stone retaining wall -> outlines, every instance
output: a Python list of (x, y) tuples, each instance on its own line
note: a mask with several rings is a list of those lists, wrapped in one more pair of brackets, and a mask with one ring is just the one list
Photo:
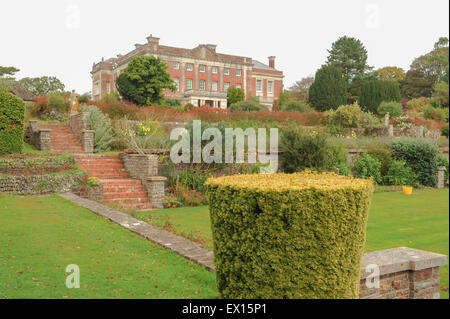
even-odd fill
[(62, 155), (38, 155), (32, 156), (24, 155), (2, 156), (0, 158), (0, 168), (16, 169), (33, 168), (54, 168), (59, 166), (72, 165), (76, 164), (73, 155), (64, 154)]
[(20, 175), (0, 175), (0, 192), (5, 193), (28, 195), (66, 192), (70, 191), (78, 184), (81, 177), (83, 176), (84, 172), (80, 171), (70, 171), (72, 172), (42, 175), (32, 175), (28, 176)]

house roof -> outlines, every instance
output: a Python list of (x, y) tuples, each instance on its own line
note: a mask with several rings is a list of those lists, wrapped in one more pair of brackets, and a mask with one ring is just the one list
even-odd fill
[(15, 95), (25, 101), (35, 101), (36, 98), (34, 94), (33, 94), (22, 86), (19, 82), (15, 81), (12, 81), (10, 87), (8, 88), (9, 92)]
[(253, 65), (255, 68), (269, 70), (277, 70), (267, 65), (256, 60), (253, 60)]

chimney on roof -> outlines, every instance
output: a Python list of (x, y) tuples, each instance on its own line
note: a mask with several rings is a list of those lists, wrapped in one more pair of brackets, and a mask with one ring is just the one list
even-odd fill
[(153, 37), (152, 33), (151, 35), (146, 38), (148, 42), (149, 43), (159, 45), (159, 40), (161, 39), (157, 37)]
[(275, 56), (270, 56), (268, 57), (269, 63), (269, 67), (273, 68), (274, 70), (275, 68)]
[(206, 47), (210, 50), (214, 52), (216, 52), (216, 49), (217, 45), (213, 44), (206, 44)]

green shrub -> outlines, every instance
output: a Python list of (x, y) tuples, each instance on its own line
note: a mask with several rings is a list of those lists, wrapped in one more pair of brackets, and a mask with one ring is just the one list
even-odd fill
[(206, 184), (211, 217), (217, 287), (221, 298), (252, 299), (266, 298), (289, 299), (304, 299), (325, 298), (346, 299), (359, 297), (360, 267), (365, 245), (366, 227), (373, 186), (369, 181), (331, 174), (296, 173), (297, 174), (264, 174), (227, 176), (209, 179)]
[(240, 101), (242, 102), (233, 103), (229, 108), (230, 111), (260, 111), (267, 110), (267, 108), (263, 105), (255, 101)]
[(387, 113), (389, 112), (390, 117), (397, 117), (402, 115), (403, 113), (403, 108), (401, 104), (397, 102), (392, 101), (390, 102), (382, 101), (379, 106), (377, 110), (378, 114), (383, 116)]
[(303, 113), (311, 111), (312, 109), (308, 104), (300, 101), (289, 101), (281, 106), (281, 111), (296, 112), (301, 112)]
[(360, 106), (356, 103), (349, 105), (343, 105), (339, 106), (336, 110), (330, 110), (326, 112), (326, 117), (327, 125), (340, 127), (347, 128), (356, 128), (360, 126), (360, 120), (363, 112), (361, 110)]
[(106, 115), (102, 113), (98, 107), (93, 105), (82, 107), (82, 112), (89, 112), (89, 118), (90, 128), (95, 131), (94, 142), (94, 153), (101, 152), (110, 150), (113, 142), (113, 134), (110, 119)]
[(282, 150), (281, 156), (281, 167), (284, 172), (290, 173), (302, 171), (306, 168), (312, 168), (320, 170), (325, 168), (327, 160), (326, 157), (326, 136), (315, 131), (309, 132), (296, 125), (291, 125), (282, 129), (281, 134), (280, 146)]
[(54, 94), (50, 94), (48, 97), (47, 108), (46, 112), (50, 114), (50, 113), (54, 112), (55, 113), (66, 113), (68, 112), (69, 102), (60, 94), (56, 93)]
[(442, 136), (446, 136), (445, 137), (449, 138), (449, 125), (444, 125), (441, 130), (441, 131)]
[(437, 121), (443, 121), (445, 115), (442, 109), (437, 107), (435, 107), (430, 104), (424, 109), (423, 114), (423, 115), (425, 119), (429, 119)]
[(378, 160), (373, 158), (366, 153), (362, 153), (358, 158), (355, 167), (357, 177), (368, 179), (368, 178), (372, 178), (375, 184), (379, 184), (382, 182), (381, 171), (380, 173), (381, 164)]
[(438, 148), (436, 144), (426, 139), (402, 138), (393, 140), (389, 145), (394, 159), (406, 161), (406, 165), (410, 167), (415, 175), (417, 176), (417, 180), (421, 185), (433, 187), (436, 185), (436, 176), (437, 162)]
[(367, 150), (367, 154), (371, 157), (379, 161), (380, 163), (380, 172), (382, 176), (386, 175), (389, 168), (390, 163), (392, 160), (392, 156), (391, 152), (387, 146), (372, 146)]
[(88, 103), (91, 99), (91, 95), (89, 93), (85, 93), (81, 95), (78, 99), (79, 104), (84, 104)]
[(190, 190), (195, 190), (198, 192), (203, 193), (204, 191), (204, 185), (206, 181), (211, 175), (211, 174), (197, 170), (193, 169), (186, 169), (181, 171), (178, 175), (178, 182), (182, 184), (188, 188)]
[(347, 152), (345, 146), (340, 142), (333, 140), (328, 140), (325, 135), (317, 131), (307, 131), (296, 125), (290, 125), (283, 128), (281, 132), (280, 147), (282, 151), (280, 155), (281, 166), (282, 172), (290, 173), (302, 171), (305, 169), (311, 169), (319, 171), (325, 171), (334, 170), (338, 167), (343, 168), (348, 166), (347, 159)]
[(390, 162), (388, 170), (384, 178), (384, 183), (388, 185), (400, 185), (409, 186), (413, 185), (413, 173), (410, 167), (408, 167), (404, 161), (394, 160)]
[(430, 98), (424, 97), (419, 97), (421, 98), (416, 98), (409, 100), (406, 104), (406, 108), (411, 109), (415, 109), (421, 111), (428, 105), (430, 104), (431, 100)]
[(11, 93), (0, 90), (0, 154), (22, 153), (23, 148), (24, 130), (25, 102)]
[(233, 104), (243, 101), (244, 101), (245, 97), (245, 93), (243, 89), (241, 88), (229, 87), (227, 91), (227, 105), (230, 106)]

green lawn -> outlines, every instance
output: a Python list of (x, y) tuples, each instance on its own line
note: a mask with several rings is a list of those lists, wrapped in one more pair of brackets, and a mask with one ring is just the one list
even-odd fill
[[(25, 197), (0, 194), (0, 298), (213, 298), (217, 297), (214, 274), (199, 266), (111, 222), (56, 195), (48, 196), (29, 196)], [(70, 264), (76, 264), (80, 267), (81, 289), (68, 289), (65, 285), (66, 276), (65, 267)]]
[[(367, 230), (366, 252), (404, 246), (449, 255), (449, 189), (415, 191), (410, 197), (398, 192), (375, 193), (372, 201)], [(209, 219), (209, 211), (207, 206), (195, 207), (168, 209), (134, 213), (135, 217), (154, 224), (195, 240), (212, 249), (212, 238)], [(441, 296), (448, 299), (449, 273), (449, 267), (446, 265), (441, 267)]]

